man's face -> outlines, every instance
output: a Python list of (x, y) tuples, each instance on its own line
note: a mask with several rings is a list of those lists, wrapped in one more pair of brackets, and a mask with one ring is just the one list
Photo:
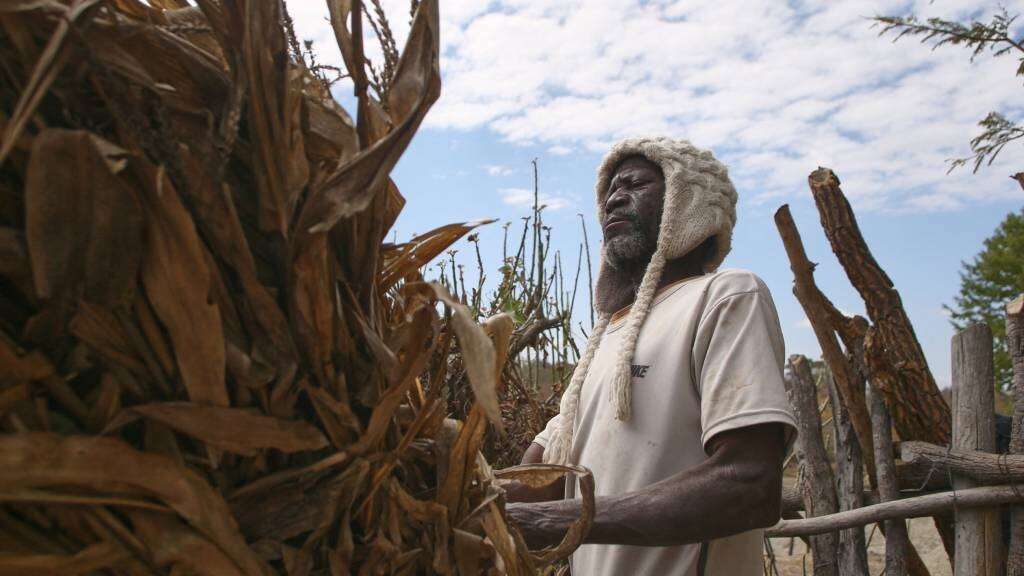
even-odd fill
[(636, 265), (651, 257), (656, 249), (665, 192), (664, 176), (659, 166), (643, 157), (630, 157), (619, 163), (611, 179), (605, 202), (605, 218), (602, 224), (605, 243), (606, 260), (614, 267)]

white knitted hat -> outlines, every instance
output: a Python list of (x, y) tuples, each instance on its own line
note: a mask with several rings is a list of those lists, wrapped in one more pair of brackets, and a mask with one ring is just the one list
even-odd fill
[[(682, 257), (711, 237), (715, 238), (716, 253), (704, 264), (707, 272), (716, 270), (731, 248), (732, 231), (736, 218), (735, 205), (738, 197), (725, 168), (709, 151), (699, 149), (686, 141), (660, 137), (639, 137), (620, 141), (608, 152), (598, 169), (596, 191), (599, 224), (604, 222), (606, 200), (610, 182), (619, 163), (628, 157), (641, 156), (660, 166), (665, 179), (665, 198), (656, 249), (644, 274), (635, 299), (627, 315), (622, 347), (618, 352), (613, 385), (610, 389), (610, 399), (615, 405), (618, 420), (629, 420), (631, 407), (631, 365), (638, 335), (649, 311), (666, 262)], [(568, 464), (582, 385), (613, 311), (601, 310), (583, 354), (561, 399), (559, 425), (552, 431), (544, 457), (545, 462)], [(602, 259), (597, 288), (599, 291), (608, 268), (602, 246)]]

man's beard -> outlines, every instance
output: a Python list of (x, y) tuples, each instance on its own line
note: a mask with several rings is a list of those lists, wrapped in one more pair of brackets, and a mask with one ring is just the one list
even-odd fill
[(631, 268), (646, 263), (656, 250), (656, 240), (652, 239), (634, 220), (632, 231), (614, 236), (605, 242), (605, 259), (608, 264), (617, 269)]

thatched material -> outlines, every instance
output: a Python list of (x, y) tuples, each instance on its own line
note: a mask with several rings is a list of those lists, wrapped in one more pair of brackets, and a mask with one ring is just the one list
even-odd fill
[[(420, 1), (404, 52), (386, 48), (386, 63), (368, 79), (363, 59), (361, 2), (329, 1), (331, 20), (360, 104), (355, 122), (331, 97), (325, 71), (304, 62), (280, 0), (198, 0), (194, 9), (183, 0), (11, 0), (0, 6), (0, 574), (414, 574), (529, 573), (573, 547), (534, 557), (505, 521), (500, 484), (478, 453), (488, 418), (500, 425), (494, 378), (508, 348), (508, 321), (497, 317), (485, 330), (441, 287), (424, 282), (418, 269), (474, 226), (448, 225), (398, 247), (381, 243), (404, 203), (389, 175), (440, 90), (437, 1)], [(421, 382), (434, 354), (448, 354), (456, 343), (477, 401), (464, 426), (445, 419), (440, 370)], [(440, 301), (451, 309), (449, 324), (438, 315)]]

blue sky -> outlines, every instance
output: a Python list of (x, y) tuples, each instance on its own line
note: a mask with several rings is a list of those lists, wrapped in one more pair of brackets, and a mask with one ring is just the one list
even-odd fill
[[(597, 232), (593, 195), (594, 172), (604, 151), (619, 137), (664, 133), (712, 150), (729, 168), (740, 197), (733, 250), (725, 266), (751, 269), (765, 279), (776, 299), (789, 353), (819, 354), (819, 348), (791, 289), (791, 273), (771, 216), (779, 205), (789, 203), (811, 259), (818, 262), (817, 282), (843, 311), (863, 313), (863, 306), (826, 244), (805, 179), (819, 165), (837, 172), (875, 256), (897, 285), (939, 385), (949, 385), (949, 340), (953, 333), (942, 307), (957, 293), (960, 261), (970, 259), (1006, 214), (1024, 205), (1024, 191), (1007, 175), (1024, 169), (1024, 148), (1010, 145), (995, 164), (974, 174), (964, 168), (947, 175), (947, 158), (966, 155), (978, 120), (993, 109), (1020, 119), (1021, 79), (1014, 77), (1015, 57), (992, 58), (986, 54), (970, 63), (967, 52), (952, 46), (935, 51), (906, 39), (897, 44), (878, 36), (865, 15), (910, 13), (951, 18), (986, 17), (988, 2), (719, 0), (715, 2), (663, 0), (628, 2), (617, 0), (442, 0), (442, 95), (393, 175), (408, 203), (396, 226), (399, 240), (447, 223), (488, 217), (502, 220), (480, 230), (484, 259), (499, 265), (502, 224), (529, 214), (533, 157), (540, 163), (540, 187), (556, 248), (572, 266), (581, 240), (578, 212), (585, 216), (592, 240)], [(289, 2), (301, 38), (314, 40), (322, 62), (341, 63), (320, 1)], [(401, 44), (407, 29), (408, 2), (384, 0)], [(1009, 11), (1024, 11), (1024, 2), (1009, 2)]]

